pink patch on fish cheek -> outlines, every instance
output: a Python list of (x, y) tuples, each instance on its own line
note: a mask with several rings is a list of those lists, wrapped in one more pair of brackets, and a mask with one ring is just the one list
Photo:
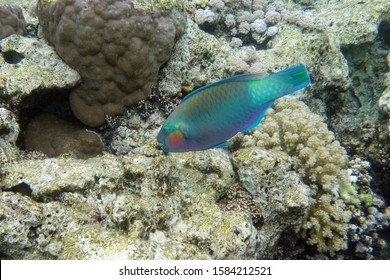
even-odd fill
[(175, 131), (168, 135), (166, 139), (166, 143), (169, 148), (177, 148), (181, 147), (184, 143), (182, 134), (178, 131)]

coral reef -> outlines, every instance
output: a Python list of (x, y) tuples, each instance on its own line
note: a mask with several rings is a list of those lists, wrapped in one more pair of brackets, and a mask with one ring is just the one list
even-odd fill
[(0, 41), (0, 94), (1, 92), (0, 100), (3, 106), (19, 110), (27, 107), (32, 108), (39, 100), (36, 95), (42, 95), (41, 99), (45, 99), (49, 94), (55, 94), (54, 90), (59, 88), (64, 89), (70, 88), (76, 85), (80, 80), (79, 74), (67, 65), (59, 58), (54, 49), (35, 38), (28, 38), (17, 35), (12, 35)]
[[(1, 183), (7, 186), (27, 185), (32, 191), (31, 198), (12, 192), (12, 188), (3, 189), (1, 208), (3, 218), (0, 223), (2, 229), (10, 228), (19, 219), (25, 221), (19, 225), (21, 234), (14, 235), (15, 231), (5, 230), (0, 233), (2, 248), (24, 248), (17, 253), (7, 250), (1, 250), (1, 254), (16, 258), (32, 257), (36, 253), (35, 258), (49, 257), (66, 259), (117, 258), (145, 259), (242, 258), (254, 258), (260, 247), (258, 234), (248, 215), (240, 211), (222, 210), (216, 203), (222, 193), (225, 186), (233, 184), (234, 173), (228, 157), (222, 150), (200, 152), (196, 156), (185, 154), (165, 156), (160, 150), (154, 158), (141, 153), (125, 157), (119, 157), (107, 154), (84, 161), (70, 158), (64, 159), (58, 158), (39, 160), (22, 161), (8, 166), (5, 171), (9, 173)], [(15, 201), (19, 200), (18, 207), (12, 211), (6, 211)], [(29, 209), (27, 217), (18, 215), (24, 209)], [(49, 234), (52, 242), (44, 242)], [(52, 213), (48, 219), (45, 213)], [(109, 165), (110, 173), (106, 171)]]
[(38, 29), (39, 22), (36, 13), (36, 9), (37, 1), (33, 0), (0, 0), (0, 5), (11, 5), (18, 6), (22, 11), (25, 22), (25, 31), (23, 34), (24, 36), (37, 37), (38, 33)]
[(386, 242), (379, 233), (389, 227), (390, 219), (390, 213), (389, 208), (383, 207), (384, 201), (380, 199), (377, 200), (383, 205), (374, 205), (364, 209), (355, 209), (352, 214), (352, 218), (351, 229), (348, 235), (350, 242), (349, 246), (354, 259), (365, 259), (380, 258), (383, 250), (387, 246)]
[(251, 217), (253, 223), (257, 228), (261, 227), (264, 223), (264, 219), (263, 219), (261, 211), (253, 199), (253, 196), (239, 184), (234, 185), (230, 186), (226, 189), (224, 196), (217, 202), (222, 209), (230, 211), (243, 211)]
[(306, 22), (308, 28), (323, 28), (337, 38), (341, 47), (364, 44), (376, 40), (378, 33), (378, 28), (382, 20), (387, 17), (389, 9), (389, 4), (385, 1), (366, 2), (358, 3), (348, 0), (341, 1), (333, 1), (330, 3), (327, 1), (316, 1), (316, 9), (310, 9), (304, 12), (299, 22)]
[[(137, 134), (122, 137), (123, 145), (132, 137), (133, 145), (131, 149), (121, 150), (119, 137), (113, 147), (127, 156), (104, 155), (83, 161), (68, 157), (12, 162), (3, 169), (1, 182), (4, 199), (18, 199), (21, 185), (31, 189), (31, 198), (23, 198), (42, 211), (50, 211), (53, 204), (58, 208), (58, 213), (66, 213), (52, 221), (52, 239), (37, 251), (37, 235), (23, 237), (3, 247), (33, 245), (25, 247), (25, 255), (14, 254), (13, 257), (22, 258), (36, 254), (34, 258), (74, 258), (78, 259), (105, 258), (167, 259), (208, 258), (273, 258), (283, 233), (292, 229), (303, 230), (302, 226), (316, 221), (320, 230), (310, 230), (313, 241), (317, 246), (326, 241), (325, 246), (337, 246), (337, 252), (346, 246), (346, 239), (339, 237), (354, 225), (345, 222), (354, 217), (345, 207), (345, 202), (326, 190), (319, 200), (311, 199), (320, 191), (300, 174), (304, 169), (297, 167), (301, 159), (293, 158), (293, 141), (286, 141), (290, 136), (288, 127), (273, 138), (291, 143), (280, 151), (273, 141), (266, 150), (258, 140), (258, 146), (251, 144), (253, 138), (266, 140), (255, 129), (254, 136), (245, 135), (237, 137), (232, 156), (220, 149), (194, 153), (166, 155), (156, 148), (154, 138), (163, 119), (156, 114), (145, 121), (133, 110), (126, 126), (129, 132), (137, 130)], [(296, 112), (288, 114), (286, 118), (306, 114), (318, 121), (311, 127), (309, 118), (299, 127), (311, 142), (316, 143), (314, 134), (332, 137), (319, 117), (309, 113), (306, 107), (291, 98), (276, 104), (276, 110)], [(274, 113), (282, 120), (282, 113), (270, 112), (260, 129), (274, 128)], [(328, 143), (327, 149), (339, 153), (340, 160), (334, 159), (333, 164), (345, 167), (344, 156), (340, 147), (332, 148), (334, 144)], [(38, 231), (46, 231), (46, 218), (39, 216), (34, 218)], [(364, 180), (360, 174), (365, 174), (355, 162), (354, 172), (346, 173), (348, 178), (355, 176)], [(14, 223), (19, 218), (11, 213), (3, 223)], [(376, 230), (386, 225), (378, 223), (367, 236), (375, 236)], [(334, 242), (328, 242), (323, 232), (334, 233)], [(330, 168), (335, 178), (345, 171)], [(312, 166), (321, 176), (325, 177), (318, 166)], [(336, 219), (331, 222), (326, 221), (327, 214)], [(4, 233), (1, 240), (9, 240), (8, 233)], [(238, 186), (237, 182), (250, 191), (246, 192)], [(312, 151), (321, 158), (322, 151)], [(332, 199), (331, 204), (326, 204), (325, 198)], [(355, 227), (358, 242), (361, 236)], [(313, 144), (310, 148), (319, 147)], [(321, 209), (320, 201), (324, 202)]]
[(1, 139), (12, 144), (15, 144), (19, 134), (20, 130), (18, 123), (16, 121), (15, 115), (10, 111), (4, 108), (0, 108), (0, 139)]
[(348, 210), (343, 200), (335, 198), (333, 195), (328, 194), (324, 194), (317, 198), (316, 199), (315, 207), (312, 207), (307, 223), (304, 225), (303, 229), (310, 233), (303, 233), (303, 238), (307, 238), (307, 244), (311, 245), (315, 245), (319, 252), (328, 252), (332, 256), (334, 256), (336, 252), (348, 249), (348, 239), (347, 234), (351, 226), (349, 223), (353, 214)]
[[(386, 155), (390, 152), (387, 143), (389, 122), (387, 118), (383, 118), (375, 105), (382, 94), (380, 105), (383, 111), (386, 107), (386, 83), (383, 74), (388, 72), (385, 60), (388, 50), (389, 4), (385, 1), (357, 3), (347, 0), (342, 1), (210, 1), (205, 5), (197, 5), (195, 15), (203, 13), (202, 11), (212, 11), (214, 15), (213, 24), (199, 22), (202, 29), (229, 42), (234, 46), (253, 44), (260, 50), (253, 61), (244, 61), (235, 57), (230, 63), (245, 71), (256, 72), (285, 67), (298, 63), (304, 63), (312, 72), (313, 91), (317, 93), (315, 98), (309, 97), (305, 100), (315, 112), (327, 115), (331, 129), (335, 130), (337, 138), (342, 142), (350, 153), (356, 152), (369, 158), (377, 166), (385, 166), (385, 172), (379, 172), (378, 179), (386, 175), (389, 165)], [(268, 37), (263, 44), (254, 43), (250, 40), (254, 33), (264, 32), (269, 25), (266, 18), (275, 17), (276, 26), (278, 33), (273, 37)], [(385, 179), (381, 185), (386, 185), (389, 179)], [(266, 62), (272, 61), (273, 67)], [(249, 26), (253, 27), (250, 31)]]
[(172, 5), (169, 10), (167, 5), (145, 8), (141, 4), (144, 2), (131, 0), (123, 1), (110, 0), (100, 1), (96, 0), (90, 1), (77, 0), (71, 1), (38, 1), (38, 16), (42, 27), (43, 33), (49, 42), (54, 45), (58, 53), (64, 61), (79, 72), (83, 80), (82, 85), (71, 92), (70, 99), (72, 109), (75, 115), (84, 123), (90, 126), (103, 125), (106, 115), (112, 116), (122, 113), (125, 105), (131, 105), (149, 96), (156, 81), (159, 67), (168, 60), (176, 40), (184, 30), (185, 22), (185, 15)]
[[(287, 176), (289, 170), (293, 169), (299, 174), (292, 177), (303, 178), (303, 183), (311, 187), (311, 195), (316, 201), (309, 207), (308, 220), (303, 226), (303, 236), (308, 238), (308, 245), (316, 245), (319, 252), (328, 252), (333, 255), (338, 251), (347, 249), (347, 234), (352, 213), (347, 208), (345, 203), (354, 204), (359, 204), (356, 191), (351, 184), (347, 168), (348, 160), (345, 151), (335, 139), (333, 134), (327, 128), (319, 116), (311, 113), (307, 107), (293, 98), (289, 97), (279, 100), (261, 124), (255, 129), (251, 135), (245, 135), (242, 140), (242, 147), (247, 148), (252, 152), (254, 146), (261, 147), (279, 154), (267, 160), (270, 156), (263, 156), (255, 162), (277, 166), (281, 164), (287, 165), (279, 171), (281, 179), (293, 181)], [(282, 181), (284, 180), (272, 178), (279, 173), (273, 170), (268, 172), (261, 168), (254, 167), (261, 175), (247, 178), (240, 174), (240, 181), (249, 182), (247, 189), (260, 198), (265, 195), (257, 194), (259, 186), (263, 188), (271, 181)], [(284, 182), (283, 185), (297, 186), (300, 184)], [(252, 163), (246, 165), (251, 166), (256, 165)], [(235, 154), (243, 151), (239, 150)]]
[(58, 202), (47, 204), (44, 208), (37, 204), (27, 197), (19, 193), (5, 192), (1, 192), (1, 202), (2, 206), (0, 210), (2, 221), (0, 231), (0, 235), (2, 247), (1, 254), (9, 257), (13, 259), (51, 259), (62, 250), (61, 239), (58, 228), (64, 221), (64, 209), (60, 206)]
[[(274, 258), (275, 249), (283, 232), (292, 228), (298, 228), (305, 221), (310, 204), (309, 187), (302, 182), (300, 177), (295, 172), (290, 171), (292, 162), (285, 154), (275, 151), (267, 151), (261, 148), (255, 147), (239, 149), (232, 154), (232, 162), (239, 178), (239, 182), (248, 192), (252, 194), (255, 205), (258, 207), (263, 219), (263, 225), (259, 230), (260, 242), (266, 249), (258, 252), (258, 258), (263, 259), (267, 259)], [(271, 234), (273, 228), (278, 228), (278, 231)]]
[(12, 34), (16, 34), (23, 35), (26, 31), (26, 22), (25, 22), (22, 10), (19, 6), (15, 5), (0, 5), (0, 40)]
[[(193, 88), (199, 87), (212, 81), (215, 81), (228, 75), (225, 67), (221, 67), (232, 59), (231, 47), (226, 43), (218, 41), (215, 37), (201, 31), (193, 21), (187, 20), (187, 32), (178, 41), (175, 47), (172, 55), (166, 66), (161, 70), (161, 79), (158, 84), (160, 92), (171, 97), (176, 96), (178, 92), (181, 92), (183, 86), (189, 86)], [(194, 42), (205, 42), (205, 44), (194, 44)]]
[(348, 237), (350, 241), (349, 248), (350, 246), (354, 258), (369, 259), (376, 257), (381, 257), (382, 251), (386, 245), (386, 243), (378, 233), (389, 226), (390, 220), (390, 208), (385, 206), (385, 202), (383, 198), (374, 193), (370, 188), (372, 178), (369, 171), (371, 167), (370, 163), (360, 158), (356, 157), (350, 161), (349, 171), (351, 180), (357, 191), (362, 207), (352, 209), (351, 229), (348, 234)]
[(79, 158), (86, 158), (95, 156), (99, 154), (103, 151), (103, 144), (98, 135), (94, 132), (85, 130), (81, 124), (75, 120), (68, 120), (62, 119), (54, 115), (46, 114), (34, 118), (29, 123), (26, 130), (26, 134), (24, 139), (26, 149), (32, 151), (40, 151), (50, 157), (54, 157), (63, 154), (72, 154)]
[[(316, 9), (302, 13), (313, 19), (317, 25), (322, 22), (325, 29), (342, 53), (347, 62), (349, 84), (343, 88), (327, 88), (318, 92), (317, 98), (305, 100), (314, 111), (320, 98), (323, 103), (330, 127), (347, 150), (349, 154), (357, 154), (365, 157), (372, 163), (375, 182), (379, 189), (383, 189), (390, 180), (388, 175), (389, 165), (388, 156), (389, 152), (388, 119), (378, 107), (378, 103), (386, 88), (386, 80), (385, 75), (388, 71), (389, 67), (386, 61), (389, 48), (388, 38), (389, 22), (389, 5), (386, 1), (354, 3), (346, 0), (329, 3), (325, 1), (319, 1), (314, 5)], [(380, 103), (383, 109), (384, 103)]]
[(20, 158), (20, 152), (15, 146), (16, 141), (20, 132), (20, 128), (17, 122), (14, 114), (10, 111), (4, 108), (0, 108), (0, 166), (4, 165), (17, 160)]
[(319, 185), (324, 191), (336, 195), (340, 195), (343, 200), (350, 202), (355, 202), (355, 193), (350, 183), (347, 168), (348, 160), (345, 150), (341, 147), (339, 142), (334, 138), (334, 134), (328, 130), (326, 125), (322, 120), (320, 116), (314, 114), (302, 103), (291, 97), (288, 97), (275, 104), (274, 109), (269, 112), (267, 116), (269, 116), (253, 133), (253, 137), (244, 136), (242, 147), (247, 147), (254, 145), (271, 149), (281, 150), (286, 153), (294, 156), (294, 164), (297, 168), (297, 170), (307, 183)]
[(326, 102), (328, 108), (329, 123), (330, 127), (335, 133), (337, 137), (351, 154), (355, 153), (366, 158), (372, 163), (374, 175), (379, 187), (387, 185), (390, 179), (387, 174), (390, 169), (390, 163), (388, 160), (388, 155), (390, 151), (388, 128), (388, 119), (383, 109), (383, 104), (380, 98), (386, 91), (386, 83), (385, 75), (388, 71), (388, 66), (386, 62), (386, 58), (383, 54), (384, 51), (377, 41), (363, 45), (346, 47), (343, 50), (348, 62), (351, 80), (351, 87), (346, 91), (341, 94), (331, 92), (327, 95), (323, 93), (318, 96)]
[(194, 15), (195, 22), (204, 30), (214, 34), (218, 37), (224, 37), (228, 40), (233, 40), (240, 39), (247, 43), (252, 41), (264, 48), (263, 43), (266, 45), (270, 38), (274, 36), (278, 33), (278, 24), (281, 20), (281, 13), (280, 15), (281, 6), (275, 5), (271, 3), (256, 1), (229, 1), (213, 0), (204, 5), (195, 3), (197, 8)]
[[(240, 149), (233, 153), (233, 162), (238, 170), (241, 183), (254, 195), (256, 200), (260, 203), (268, 202), (264, 193), (272, 182), (283, 182), (283, 186), (303, 184), (311, 192), (310, 196), (315, 199), (309, 203), (309, 210), (305, 215), (306, 221), (294, 227), (306, 244), (315, 246), (318, 253), (325, 253), (332, 257), (341, 257), (340, 252), (347, 251), (355, 258), (371, 259), (374, 250), (383, 247), (384, 241), (378, 237), (378, 230), (388, 226), (389, 221), (388, 210), (378, 197), (373, 207), (373, 201), (376, 196), (369, 187), (371, 178), (368, 171), (370, 164), (357, 158), (349, 163), (345, 151), (335, 139), (333, 133), (329, 131), (320, 117), (310, 112), (304, 104), (291, 97), (287, 97), (277, 102), (272, 110), (268, 111), (264, 120), (257, 128), (243, 136), (237, 137), (238, 145), (246, 149)], [(296, 178), (302, 178), (302, 182), (288, 183), (293, 173)], [(235, 162), (238, 154), (242, 159), (243, 171)], [(374, 217), (370, 212), (378, 213), (379, 219)], [(262, 149), (253, 146), (266, 148), (266, 152)], [(262, 155), (253, 159), (254, 155)], [(254, 172), (259, 175), (251, 176)]]
[(157, 112), (150, 114), (144, 122), (142, 116), (136, 110), (132, 109), (126, 111), (122, 117), (114, 117), (109, 119), (108, 126), (102, 134), (103, 137), (108, 144), (108, 150), (114, 154), (119, 155), (134, 154), (138, 153), (141, 147), (148, 141), (156, 136), (156, 129), (160, 128), (164, 121), (162, 114)]
[[(227, 41), (223, 39), (219, 39), (212, 35), (204, 32), (196, 25), (189, 21), (187, 32), (176, 44), (173, 55), (161, 72), (161, 79), (158, 84), (159, 91), (164, 95), (175, 96), (183, 86), (191, 86), (196, 88), (229, 76), (246, 72), (274, 72), (295, 64), (304, 64), (311, 74), (313, 90), (323, 90), (329, 87), (343, 89), (350, 87), (350, 81), (348, 75), (348, 65), (336, 42), (325, 32), (313, 32), (309, 35), (299, 27), (291, 24), (285, 24), (278, 34), (269, 41), (269, 50), (257, 50), (252, 46), (240, 46), (243, 42), (237, 38), (233, 41)], [(203, 44), (196, 44), (192, 42), (206, 42)]]
[[(14, 0), (22, 9), (28, 24), (26, 38), (14, 34), (0, 41), (0, 257), (16, 259), (271, 259), (275, 258), (306, 259), (356, 259), (387, 258), (381, 251), (387, 247), (383, 231), (388, 231), (390, 218), (386, 189), (389, 139), (388, 81), (389, 57), (388, 49), (389, 5), (386, 1), (356, 2), (351, 0), (333, 1), (198, 0), (194, 1), (158, 0), (107, 0), (103, 1), (59, 0), (39, 1), (38, 10), (42, 28), (38, 28), (31, 0)], [(155, 139), (161, 124), (180, 99), (194, 89), (231, 75), (247, 72), (272, 72), (300, 63), (307, 65), (312, 81), (311, 86), (291, 97), (277, 101), (258, 127), (235, 137), (231, 148), (179, 154), (164, 154)], [(61, 61), (42, 36), (48, 40), (66, 62), (80, 72), (83, 83), (71, 95), (73, 109), (81, 120), (90, 125), (105, 124), (89, 134), (80, 123), (68, 122), (68, 94), (80, 80), (80, 76)], [(110, 112), (120, 112), (139, 97), (148, 98), (125, 110), (122, 116), (105, 116)], [(136, 39), (139, 48), (151, 53), (139, 53), (128, 47)], [(24, 142), (32, 151), (21, 151), (17, 146)], [(103, 153), (99, 136), (105, 144)], [(141, 22), (139, 27), (128, 25)], [(11, 1), (0, 0), (0, 5)], [(152, 43), (149, 36), (157, 37)]]
[(384, 91), (383, 91), (381, 96), (378, 101), (379, 108), (381, 111), (387, 118), (388, 137), (390, 137), (390, 54), (388, 54), (386, 58), (388, 72), (384, 74)]

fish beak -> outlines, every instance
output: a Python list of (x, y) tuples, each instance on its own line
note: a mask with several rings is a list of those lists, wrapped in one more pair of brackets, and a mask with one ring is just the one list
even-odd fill
[(168, 151), (168, 147), (166, 145), (162, 145), (162, 148), (165, 154), (166, 153), (167, 155)]
[(161, 142), (158, 142), (158, 148), (161, 148), (166, 155), (168, 152), (168, 148), (165, 143)]
[(157, 142), (161, 144), (164, 142), (162, 141), (163, 139), (163, 134), (160, 132), (162, 131), (160, 131), (157, 136)]

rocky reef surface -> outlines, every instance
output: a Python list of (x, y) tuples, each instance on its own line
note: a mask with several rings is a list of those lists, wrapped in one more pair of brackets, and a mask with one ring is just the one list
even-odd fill
[[(389, 56), (390, 4), (385, 1), (322, 1), (202, 0), (190, 1), (160, 0), (154, 1), (140, 0), (70, 1), (0, 0), (0, 12), (9, 4), (20, 5), (25, 21), (23, 32), (16, 30), (0, 41), (0, 257), (4, 259), (334, 259), (360, 259), (385, 258), (386, 240), (390, 219), (388, 183), (390, 139)], [(297, 64), (305, 64), (313, 82), (307, 89), (277, 101), (257, 128), (234, 137), (230, 148), (187, 153), (165, 154), (156, 142), (156, 135), (164, 120), (181, 98), (193, 89), (229, 76), (246, 72), (273, 72)], [(153, 38), (156, 25), (164, 31), (155, 43), (162, 48), (151, 54), (153, 65), (141, 55), (134, 65), (121, 66), (121, 48), (130, 41), (145, 42)], [(123, 11), (116, 13), (115, 9), (125, 4), (133, 25), (128, 37), (118, 39), (111, 49), (103, 43), (90, 55), (85, 55), (85, 40), (119, 34), (128, 27), (127, 23), (115, 25), (123, 21)], [(126, 108), (121, 116), (108, 116), (99, 109), (98, 122), (83, 119), (82, 114), (91, 115), (91, 108), (99, 104), (104, 108), (129, 105), (122, 92), (148, 98)], [(92, 27), (99, 22), (88, 23), (89, 16), (99, 11), (104, 3), (111, 7), (100, 16), (112, 23), (114, 29), (97, 33)], [(48, 8), (76, 32), (69, 32), (56, 17), (55, 23), (46, 21)], [(59, 12), (65, 4), (86, 12), (75, 15)], [(76, 115), (84, 124), (72, 115), (74, 94), (84, 99), (77, 107)], [(122, 85), (123, 76), (136, 86), (130, 90)], [(140, 95), (140, 79), (148, 85)], [(83, 22), (82, 33), (73, 25)], [(85, 75), (91, 69), (100, 75)], [(167, 48), (157, 42), (170, 41)], [(114, 82), (117, 92), (108, 90)], [(36, 10), (42, 22), (40, 28)]]

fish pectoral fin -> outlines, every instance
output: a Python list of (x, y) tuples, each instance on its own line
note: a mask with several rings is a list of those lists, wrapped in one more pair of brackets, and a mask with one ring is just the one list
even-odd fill
[(224, 148), (228, 147), (232, 145), (233, 144), (226, 141), (225, 141), (223, 142), (222, 142), (207, 149), (223, 148)]
[(241, 131), (241, 132), (245, 132), (250, 130), (256, 127), (260, 122), (264, 116), (266, 111), (272, 106), (275, 100), (271, 100), (273, 101), (268, 102), (263, 105), (261, 110), (259, 114), (255, 120), (256, 121), (254, 121), (242, 130)]

